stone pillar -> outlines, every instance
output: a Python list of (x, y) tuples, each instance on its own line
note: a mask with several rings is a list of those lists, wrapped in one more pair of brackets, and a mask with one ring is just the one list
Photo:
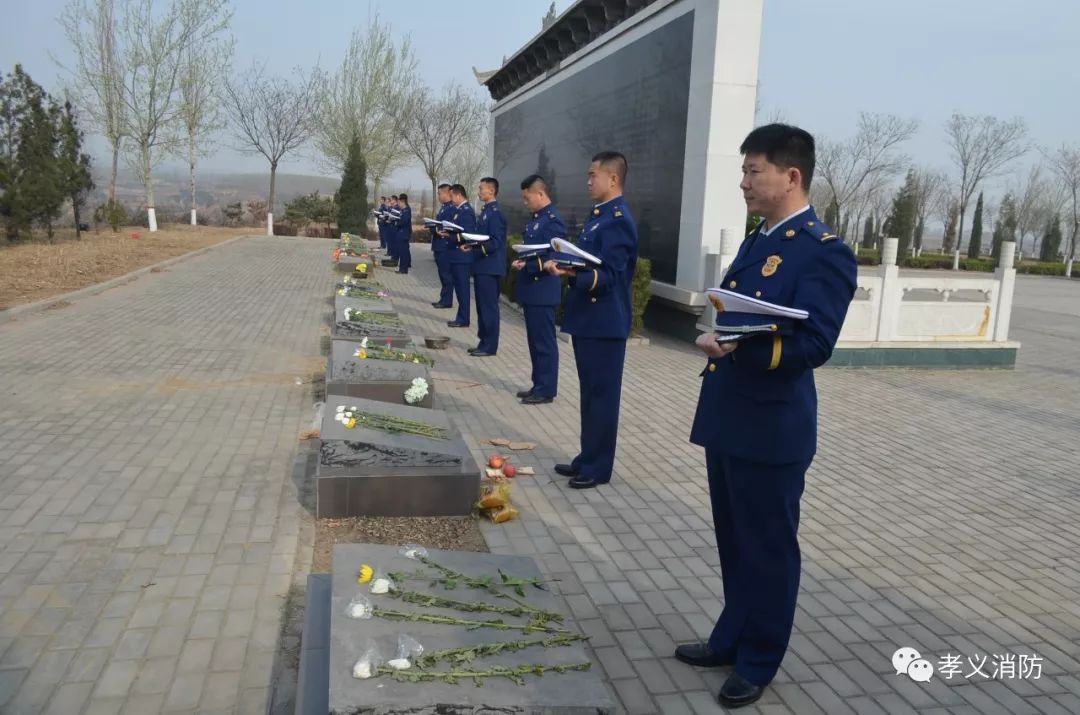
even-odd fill
[[(721, 229), (720, 246), (720, 253), (706, 253), (703, 263), (705, 283), (704, 288), (717, 287), (722, 287), (722, 280), (728, 268), (732, 263), (737, 253), (741, 240), (742, 231), (735, 229)], [(697, 325), (698, 329), (705, 331), (712, 330), (715, 323), (715, 310), (709, 302), (705, 307)]]
[(954, 253), (952, 270), (956, 271), (959, 270), (960, 255), (960, 251), (958, 248)]
[(267, 216), (267, 220), (266, 235), (270, 236), (274, 235), (273, 228), (273, 214), (268, 212)]
[(882, 249), (881, 264), (879, 268), (881, 279), (881, 295), (880, 310), (876, 337), (876, 341), (887, 341), (892, 340), (895, 334), (902, 295), (899, 285), (899, 277), (897, 264), (898, 238), (885, 238)]
[(720, 278), (734, 260), (743, 239), (741, 230), (736, 229), (721, 229), (721, 237), (720, 256), (721, 260), (720, 273)]
[(995, 276), (999, 282), (997, 313), (993, 337), (994, 342), (1002, 342), (1008, 340), (1008, 333), (1010, 326), (1011, 312), (1015, 287), (1016, 271), (1014, 265), (1014, 258), (1016, 246), (1015, 242), (1003, 242), (1001, 246), (999, 264), (995, 272)]

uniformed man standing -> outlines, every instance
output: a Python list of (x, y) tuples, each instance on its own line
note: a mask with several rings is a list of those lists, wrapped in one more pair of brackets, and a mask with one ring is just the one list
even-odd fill
[[(432, 229), (431, 245), (441, 287), (439, 299), (431, 304), (434, 308), (453, 308), (453, 280), (449, 260), (452, 241), (439, 233), (436, 229)], [(437, 194), (441, 206), (434, 219), (439, 221), (448, 220), (454, 209), (450, 195), (451, 184), (443, 183), (438, 185)]]
[(494, 356), (498, 350), (500, 331), (500, 313), (499, 302), (500, 286), (507, 269), (506, 250), (507, 222), (499, 208), (497, 198), (499, 187), (498, 179), (486, 177), (479, 182), (478, 195), (484, 203), (477, 225), (476, 233), (489, 236), (488, 241), (469, 247), (475, 258), (472, 269), (478, 321), (478, 345), (467, 352), (475, 357)]
[(808, 199), (815, 162), (815, 141), (806, 131), (778, 123), (754, 129), (739, 148), (744, 157), (741, 187), (749, 212), (765, 219), (744, 241), (725, 276), (722, 287), (777, 304), (807, 310), (809, 319), (794, 322), (791, 332), (750, 338), (736, 343), (717, 344), (713, 333), (702, 334), (696, 344), (708, 357), (690, 441), (704, 447), (724, 592), (724, 607), (707, 642), (677, 647), (676, 658), (704, 668), (734, 664), (734, 672), (719, 690), (719, 703), (730, 708), (754, 703), (778, 671), (788, 645), (796, 607), (801, 560), (797, 534), (805, 474), (816, 451), (817, 401), (813, 370), (829, 360), (856, 288), (856, 261), (850, 249), (816, 215)]
[(402, 274), (407, 274), (411, 265), (411, 235), (412, 231), (411, 210), (407, 194), (403, 193), (397, 197), (399, 204), (399, 213), (397, 231), (397, 247), (399, 263), (397, 273)]
[[(511, 267), (519, 272), (516, 283), (516, 300), (523, 308), (532, 370), (530, 388), (517, 393), (523, 404), (543, 404), (552, 402), (557, 393), (559, 356), (556, 336), (555, 311), (561, 300), (562, 280), (544, 270), (541, 254), (525, 260), (515, 260)], [(523, 244), (549, 244), (552, 238), (566, 238), (566, 228), (549, 196), (546, 182), (543, 177), (533, 174), (523, 180), (521, 184), (523, 204), (530, 215), (523, 232)]]
[(392, 266), (397, 264), (399, 259), (398, 230), (400, 215), (398, 200), (396, 195), (392, 195), (387, 199), (389, 200), (387, 213), (388, 215), (386, 236), (387, 252)]
[(624, 155), (614, 152), (603, 152), (593, 157), (587, 183), (591, 198), (597, 202), (576, 243), (583, 250), (601, 259), (599, 267), (584, 269), (561, 269), (551, 260), (545, 262), (546, 269), (553, 275), (570, 277), (562, 330), (572, 336), (580, 387), (581, 436), (579, 454), (569, 463), (554, 466), (557, 473), (570, 477), (569, 487), (586, 490), (611, 480), (616, 447), (621, 388), (626, 346), (632, 319), (631, 283), (638, 255), (638, 237), (636, 225), (624, 203), (622, 193), (628, 166)]
[(386, 233), (386, 223), (385, 214), (388, 210), (387, 197), (381, 196), (376, 219), (380, 248), (384, 250), (387, 248)]
[[(471, 310), (470, 282), (473, 254), (459, 234), (452, 234), (441, 230), (440, 235), (453, 241), (452, 247), (449, 251), (449, 260), (458, 307), (456, 318), (448, 322), (447, 326), (457, 328), (470, 326)], [(466, 189), (460, 184), (454, 184), (451, 188), (451, 199), (454, 207), (447, 220), (463, 228), (464, 232), (473, 233), (476, 228), (476, 214), (467, 199)]]

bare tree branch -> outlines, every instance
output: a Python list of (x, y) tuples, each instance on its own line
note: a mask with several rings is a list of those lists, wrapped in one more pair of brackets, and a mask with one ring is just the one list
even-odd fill
[(1069, 261), (1076, 259), (1076, 247), (1078, 230), (1080, 230), (1080, 206), (1077, 201), (1080, 196), (1080, 148), (1063, 145), (1047, 156), (1051, 169), (1060, 181), (1070, 207), (1069, 216), (1071, 220), (1071, 227), (1068, 248), (1065, 254)]
[(946, 133), (953, 160), (960, 174), (960, 183), (958, 197), (960, 213), (959, 218), (959, 235), (963, 236), (965, 215), (972, 196), (983, 181), (999, 174), (1007, 165), (1027, 152), (1026, 125), (1021, 118), (1003, 121), (991, 116), (971, 116), (954, 114), (946, 124)]

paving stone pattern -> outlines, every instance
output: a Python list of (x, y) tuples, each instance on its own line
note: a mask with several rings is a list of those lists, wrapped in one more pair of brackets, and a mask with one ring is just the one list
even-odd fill
[[(294, 384), (318, 351), (332, 283), (328, 241), (254, 238), (234, 243), (73, 305), (0, 325), (0, 713), (264, 712), (272, 696), (271, 671), (283, 600), (293, 569), (299, 518), (291, 475), (297, 432), (311, 423), (311, 386)], [(887, 713), (1080, 712), (1080, 447), (1080, 282), (1021, 277), (1011, 335), (1024, 343), (1014, 372), (821, 370), (818, 381), (822, 401), (820, 451), (808, 478), (801, 531), (805, 570), (793, 644), (776, 681), (750, 713)], [(578, 393), (570, 345), (560, 342), (560, 394), (554, 405), (521, 407), (512, 393), (526, 385), (529, 369), (522, 319), (505, 307), (499, 356), (468, 358), (476, 331), (447, 329), (448, 312), (429, 308), (436, 295), (434, 264), (421, 246), (409, 277), (377, 272), (411, 331), (454, 337), (433, 371), (441, 406), (454, 416), (477, 460), (495, 449), (479, 441), (494, 436), (537, 441), (536, 452), (515, 452), (515, 462), (538, 466), (538, 476), (518, 478), (513, 496), (522, 519), (483, 528), (493, 552), (534, 556), (592, 640), (591, 651), (626, 713), (711, 713), (725, 672), (693, 670), (670, 659), (674, 644), (704, 635), (723, 604), (701, 450), (686, 442), (703, 361), (689, 346), (660, 337), (628, 350), (619, 450), (613, 484), (587, 493), (571, 492), (550, 468), (577, 450)], [(936, 663), (944, 655), (1038, 654), (1044, 661), (1039, 680), (963, 678), (916, 683), (891, 671), (891, 652), (909, 644)]]

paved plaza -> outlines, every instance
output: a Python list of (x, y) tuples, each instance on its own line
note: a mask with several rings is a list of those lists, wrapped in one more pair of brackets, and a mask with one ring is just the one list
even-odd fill
[[(261, 713), (287, 705), (290, 686), (273, 678), (285, 594), (308, 562), (299, 535), (310, 518), (299, 504), (293, 477), (298, 435), (312, 420), (313, 385), (295, 383), (316, 369), (331, 290), (330, 240), (244, 238), (72, 305), (0, 324), (0, 713)], [(750, 713), (1078, 713), (1080, 705), (1080, 281), (1019, 278), (1011, 337), (1024, 343), (1014, 371), (821, 370), (817, 375), (821, 402), (820, 449), (807, 481), (801, 532), (804, 571), (795, 633), (781, 673)], [(483, 360), (466, 356), (476, 331), (445, 328), (450, 311), (434, 310), (436, 271), (425, 246), (415, 246), (415, 270), (408, 277), (378, 272), (402, 317), (418, 334), (452, 334), (452, 349), (436, 354), (436, 392), (479, 459), (495, 449), (481, 442), (490, 436), (533, 440), (539, 447), (514, 459), (539, 469), (513, 483), (521, 520), (482, 528), (492, 551), (535, 556), (591, 639), (593, 653), (625, 713), (711, 713), (726, 672), (694, 670), (671, 659), (674, 644), (706, 635), (721, 607), (721, 590), (701, 449), (687, 442), (703, 360), (690, 346), (660, 337), (628, 349), (619, 448), (612, 485), (574, 493), (550, 469), (577, 451), (578, 390), (570, 345), (560, 342), (560, 395), (553, 405), (522, 407), (512, 393), (527, 386), (528, 358), (521, 315), (504, 308), (499, 356)], [(926, 684), (894, 673), (890, 657), (901, 645), (914, 647), (940, 671)], [(993, 665), (1022, 655), (1042, 658), (1023, 679)], [(948, 656), (959, 656), (962, 671), (947, 679), (939, 668)]]

